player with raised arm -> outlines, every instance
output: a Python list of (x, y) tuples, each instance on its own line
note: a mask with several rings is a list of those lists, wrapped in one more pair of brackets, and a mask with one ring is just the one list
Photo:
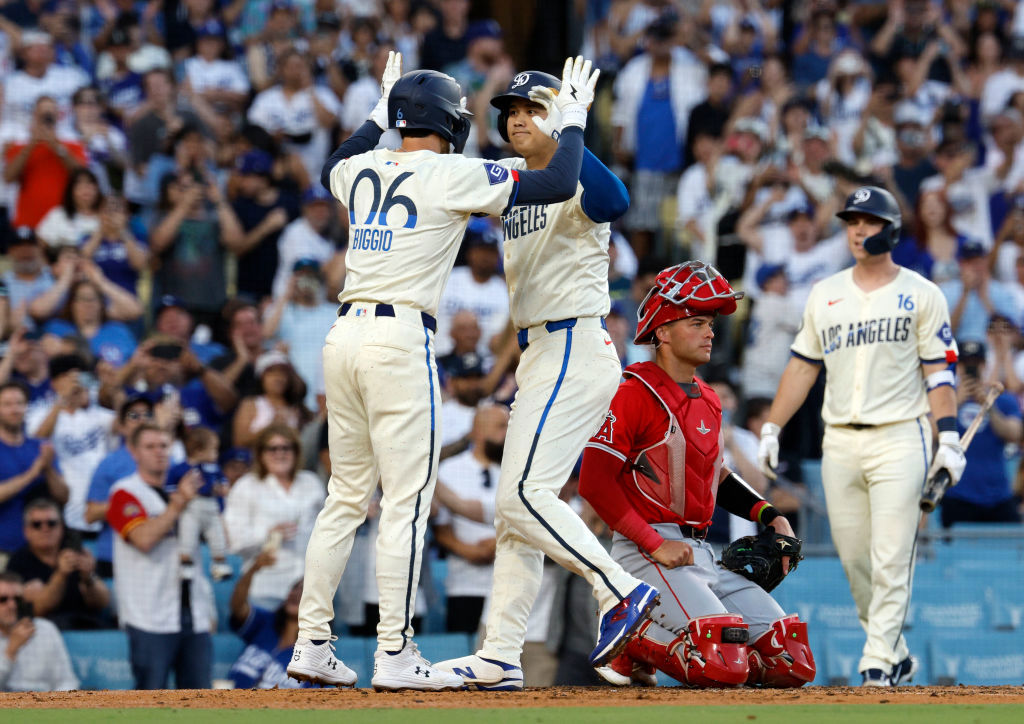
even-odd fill
[[(339, 317), (326, 337), (324, 355), (331, 473), (325, 505), (317, 519), (306, 554), (305, 583), (299, 611), (299, 634), (287, 672), (292, 678), (340, 686), (354, 686), (357, 675), (334, 656), (331, 641), (332, 600), (351, 551), (355, 531), (363, 521), (379, 478), (383, 493), (376, 561), (380, 616), (372, 686), (379, 690), (461, 688), (462, 678), (433, 667), (417, 652), (411, 625), (424, 542), (440, 449), (438, 429), (439, 388), (433, 349), (436, 307), (472, 213), (501, 215), (515, 203), (546, 204), (570, 199), (576, 190), (583, 152), (582, 132), (596, 77), (582, 58), (567, 62), (563, 83), (576, 90), (557, 99), (564, 121), (557, 150), (546, 168), (521, 172), (460, 155), (470, 127), (460, 86), (451, 77), (434, 71), (416, 71), (401, 75), (401, 54), (391, 54), (383, 75), (382, 95), (369, 120), (334, 152), (324, 168), (321, 181), (348, 209), (350, 229), (346, 285), (340, 296)], [(403, 139), (398, 150), (374, 150), (384, 128), (397, 128)]]
[[(720, 687), (746, 684), (776, 687), (799, 687), (815, 678), (815, 666), (803, 621), (784, 612), (768, 593), (798, 562), (800, 544), (786, 518), (723, 464), (722, 406), (714, 390), (695, 375), (697, 367), (710, 361), (715, 316), (733, 313), (740, 296), (714, 268), (696, 260), (663, 270), (640, 307), (635, 343), (655, 345), (655, 360), (628, 366), (601, 427), (585, 447), (579, 491), (614, 532), (612, 556), (634, 575), (659, 586), (663, 593), (662, 604), (621, 655), (597, 671), (612, 684), (628, 685), (633, 681), (653, 685), (655, 668), (692, 687)], [(745, 576), (716, 564), (714, 551), (705, 540), (716, 503), (728, 511), (768, 526), (762, 535), (772, 556), (760, 559), (779, 564), (775, 579)]]
[[(910, 599), (922, 487), (930, 470), (946, 469), (955, 485), (966, 466), (956, 427), (957, 406), (952, 365), (958, 359), (947, 304), (938, 286), (893, 261), (891, 252), (900, 236), (901, 214), (895, 198), (883, 188), (868, 186), (855, 189), (838, 215), (846, 224), (847, 242), (856, 264), (815, 284), (806, 303), (802, 323), (761, 434), (759, 462), (766, 474), (774, 478), (781, 429), (799, 408), (824, 365), (826, 376), (822, 476), (832, 537), (842, 563), (867, 638), (858, 667), (865, 686), (897, 685), (911, 679), (918, 663), (911, 657), (902, 631)], [(936, 423), (939, 445), (932, 460), (932, 429), (926, 414), (930, 411)]]
[[(460, 675), (470, 687), (485, 690), (516, 690), (524, 686), (520, 662), (528, 617), (541, 583), (544, 553), (591, 584), (601, 612), (598, 641), (589, 661), (600, 667), (621, 650), (658, 600), (658, 591), (626, 572), (606, 551), (576, 513), (557, 497), (587, 439), (597, 430), (621, 376), (621, 367), (603, 320), (609, 310), (608, 273), (609, 223), (626, 212), (629, 197), (622, 183), (590, 153), (585, 151), (578, 186), (573, 198), (559, 203), (527, 205), (521, 199), (503, 215), (505, 266), (510, 298), (510, 315), (523, 353), (516, 374), (518, 387), (506, 438), (496, 504), (496, 557), (485, 641), (477, 654), (438, 663), (438, 667)], [(549, 166), (569, 118), (561, 100), (579, 90), (543, 72), (528, 71), (516, 74), (505, 93), (491, 100), (499, 110), (498, 131), (521, 157), (504, 161), (515, 174)]]

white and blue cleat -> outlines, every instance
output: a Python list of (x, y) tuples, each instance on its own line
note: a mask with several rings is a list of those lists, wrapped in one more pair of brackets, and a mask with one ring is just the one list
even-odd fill
[(487, 691), (521, 691), (523, 687), (523, 673), (521, 667), (492, 659), (483, 658), (477, 655), (471, 655), (436, 663), (435, 667), (459, 676), (463, 679), (465, 689)]
[(628, 643), (631, 636), (649, 616), (650, 612), (659, 602), (660, 594), (656, 589), (642, 582), (614, 607), (602, 616), (597, 644), (590, 657), (590, 662), (593, 667), (601, 667), (620, 653)]

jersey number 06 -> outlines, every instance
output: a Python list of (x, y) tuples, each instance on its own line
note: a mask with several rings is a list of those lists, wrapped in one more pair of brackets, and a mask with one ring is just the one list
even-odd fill
[(415, 228), (417, 221), (417, 210), (415, 204), (408, 196), (396, 195), (397, 188), (408, 178), (412, 176), (413, 172), (405, 172), (396, 177), (389, 187), (381, 204), (381, 180), (378, 174), (372, 169), (364, 169), (356, 177), (351, 187), (348, 202), (350, 224), (357, 224), (354, 206), (356, 192), (361, 182), (365, 179), (370, 182), (373, 193), (372, 203), (368, 214), (362, 224), (367, 225), (376, 224), (380, 226), (387, 226), (387, 214), (395, 206), (402, 206), (406, 210), (407, 218), (403, 228)]

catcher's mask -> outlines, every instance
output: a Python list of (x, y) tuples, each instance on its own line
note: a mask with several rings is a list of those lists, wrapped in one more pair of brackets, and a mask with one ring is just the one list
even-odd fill
[(731, 314), (737, 309), (737, 300), (742, 298), (745, 294), (733, 290), (726, 279), (712, 266), (700, 261), (690, 261), (665, 269), (659, 273), (653, 286), (637, 310), (637, 330), (634, 340), (634, 344), (652, 344), (655, 340), (654, 332), (660, 326), (679, 319), (700, 315)]

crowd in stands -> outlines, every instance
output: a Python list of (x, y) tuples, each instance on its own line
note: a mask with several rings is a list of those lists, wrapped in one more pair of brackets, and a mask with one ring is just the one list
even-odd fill
[[(834, 213), (858, 184), (882, 184), (898, 197), (904, 218), (895, 260), (941, 286), (961, 350), (960, 425), (967, 428), (993, 380), (1006, 385), (968, 454), (968, 469), (941, 509), (941, 521), (1021, 521), (1024, 476), (1010, 463), (1020, 456), (1024, 368), (1024, 4), (1011, 0), (586, 0), (570, 4), (450, 0), (5, 0), (0, 1), (0, 351), (0, 690), (75, 688), (58, 630), (120, 626), (128, 633), (133, 674), (139, 687), (165, 687), (173, 669), (179, 686), (210, 686), (212, 581), (235, 581), (229, 621), (248, 646), (231, 673), (236, 686), (289, 686), (283, 670), (295, 636), (305, 548), (330, 477), (320, 350), (344, 285), (348, 214), (318, 183), (330, 151), (362, 123), (379, 98), (379, 78), (390, 50), (402, 51), (405, 69), (440, 69), (459, 79), (475, 116), (466, 154), (494, 158), (509, 154), (488, 101), (525, 68), (557, 72), (561, 59), (580, 50), (603, 70), (586, 142), (630, 187), (631, 211), (611, 230), (608, 328), (623, 365), (647, 359), (650, 348), (632, 345), (637, 306), (661, 268), (694, 257), (712, 262), (746, 295), (740, 314), (717, 321), (713, 363), (702, 371), (723, 399), (727, 463), (799, 525), (801, 460), (820, 457), (820, 383), (782, 440), (782, 474), (796, 485), (771, 487), (755, 466), (757, 439), (812, 284), (852, 263)], [(435, 344), (443, 386), (442, 455), (433, 532), (434, 555), (448, 556), (447, 628), (477, 632), (490, 588), (494, 499), (519, 350), (510, 325), (500, 219), (474, 219), (441, 302)], [(593, 682), (581, 658), (592, 644), (587, 596), (557, 568), (549, 570), (527, 635), (527, 684)], [(373, 636), (377, 616), (373, 565), (378, 507), (373, 506), (338, 594), (337, 632)], [(722, 543), (750, 531), (741, 520), (716, 515), (713, 538)], [(576, 497), (572, 479), (564, 492), (597, 531), (602, 524)], [(380, 143), (398, 145), (393, 130)]]

